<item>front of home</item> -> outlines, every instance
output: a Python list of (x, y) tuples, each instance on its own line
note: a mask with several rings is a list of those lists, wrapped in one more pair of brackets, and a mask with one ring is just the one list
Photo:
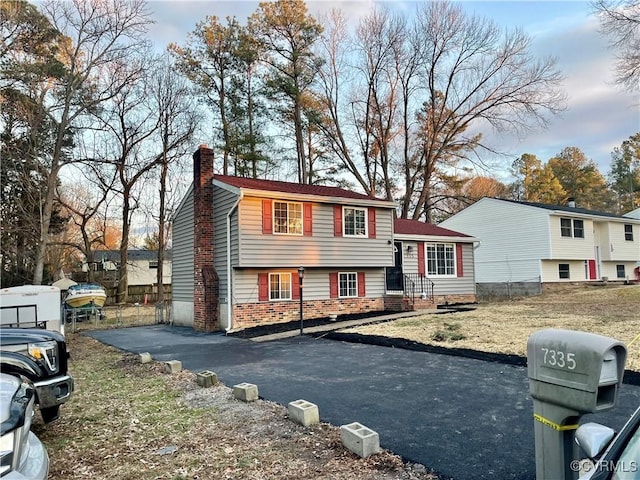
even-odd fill
[[(217, 175), (213, 175), (213, 151), (202, 145), (194, 156), (194, 183), (176, 212), (173, 224), (173, 320), (174, 324), (194, 326), (197, 330), (236, 329), (262, 324), (286, 322), (299, 319), (301, 305), (304, 311), (304, 318), (310, 318), (398, 309), (433, 307), (438, 299), (438, 269), (434, 270), (434, 288), (424, 292), (413, 283), (411, 302), (399, 301), (414, 280), (427, 284), (425, 237), (406, 238), (407, 248), (412, 241), (416, 249), (413, 254), (401, 246), (399, 258), (394, 233), (394, 203), (335, 187), (309, 185)], [(459, 234), (449, 238), (451, 246), (459, 239), (468, 253), (466, 276), (459, 276), (447, 263), (452, 251), (438, 247), (428, 254), (442, 264), (441, 278), (466, 284), (454, 292), (456, 301), (475, 301), (473, 273), (472, 238)], [(392, 277), (390, 269), (401, 274), (395, 285), (386, 285)], [(418, 267), (418, 241), (423, 251), (422, 266)], [(402, 262), (404, 258), (415, 259), (415, 269), (410, 262)]]
[(506, 200), (486, 197), (441, 223), (446, 228), (461, 229), (477, 238), (480, 243), (476, 251), (476, 279), (481, 288), (513, 283), (534, 284), (599, 281), (603, 279), (622, 281), (634, 279), (634, 270), (640, 257), (640, 220), (579, 208), (572, 204), (563, 206)]

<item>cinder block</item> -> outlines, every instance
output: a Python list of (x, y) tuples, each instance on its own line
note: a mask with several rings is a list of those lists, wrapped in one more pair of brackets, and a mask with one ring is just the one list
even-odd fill
[(351, 451), (362, 458), (365, 458), (380, 451), (379, 438), (378, 433), (357, 422), (354, 422), (350, 424), (340, 426), (342, 444)]
[(211, 387), (218, 384), (218, 379), (217, 374), (211, 371), (205, 371), (200, 372), (196, 374), (196, 380), (198, 385), (205, 388)]
[(288, 413), (290, 418), (297, 423), (306, 426), (314, 425), (319, 423), (319, 411), (318, 406), (310, 402), (301, 399), (288, 403)]
[(245, 383), (241, 383), (233, 386), (233, 393), (235, 398), (246, 402), (250, 402), (254, 401), (258, 399), (258, 388), (255, 384)]
[(147, 352), (144, 352), (139, 354), (139, 358), (141, 363), (143, 364), (150, 363), (152, 360), (151, 354)]
[(176, 373), (180, 372), (182, 369), (182, 365), (180, 361), (176, 360), (165, 361), (165, 373), (173, 374)]

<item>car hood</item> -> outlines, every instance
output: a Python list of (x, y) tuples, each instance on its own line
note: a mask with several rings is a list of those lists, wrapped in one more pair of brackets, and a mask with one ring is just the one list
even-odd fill
[(8, 374), (0, 373), (0, 423), (4, 422), (10, 418), (10, 410), (12, 403), (11, 401), (21, 385), (21, 381), (16, 377)]
[(54, 340), (52, 341), (64, 342), (65, 340), (64, 336), (58, 332), (34, 328), (30, 329), (14, 328), (0, 328), (0, 345), (4, 344), (8, 345), (26, 343), (32, 343), (49, 341)]

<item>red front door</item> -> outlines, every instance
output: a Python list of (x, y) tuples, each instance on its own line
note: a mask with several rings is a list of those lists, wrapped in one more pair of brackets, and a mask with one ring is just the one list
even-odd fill
[(589, 274), (589, 279), (592, 280), (598, 279), (597, 278), (596, 260), (588, 260)]

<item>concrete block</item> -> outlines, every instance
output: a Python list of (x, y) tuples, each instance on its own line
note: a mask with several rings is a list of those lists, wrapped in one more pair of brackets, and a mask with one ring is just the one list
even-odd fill
[(180, 372), (182, 369), (182, 365), (180, 361), (176, 360), (165, 361), (165, 373), (173, 374), (176, 373)]
[(365, 458), (380, 451), (379, 438), (378, 433), (357, 422), (349, 424), (340, 426), (342, 444), (349, 450), (362, 458)]
[(319, 411), (317, 405), (301, 399), (288, 403), (288, 415), (295, 422), (307, 427), (319, 423)]
[(242, 383), (233, 386), (233, 393), (235, 398), (246, 402), (250, 402), (254, 401), (258, 399), (258, 388), (256, 385), (248, 383)]
[(146, 352), (144, 352), (139, 354), (139, 358), (141, 363), (144, 364), (152, 362), (152, 358), (150, 353)]
[(198, 385), (205, 388), (211, 387), (218, 384), (218, 379), (217, 374), (211, 371), (206, 370), (200, 372), (196, 374), (196, 380)]

